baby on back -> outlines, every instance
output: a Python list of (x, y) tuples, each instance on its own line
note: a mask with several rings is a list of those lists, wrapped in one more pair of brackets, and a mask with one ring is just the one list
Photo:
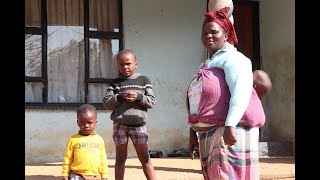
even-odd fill
[(271, 91), (272, 85), (271, 81), (267, 73), (262, 70), (255, 70), (253, 73), (253, 84), (255, 89), (257, 93), (260, 98), (260, 99), (264, 96)]

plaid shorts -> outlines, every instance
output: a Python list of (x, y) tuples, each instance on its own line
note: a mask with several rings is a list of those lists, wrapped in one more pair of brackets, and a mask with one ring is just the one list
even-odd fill
[(113, 124), (113, 138), (114, 142), (116, 145), (129, 143), (128, 142), (128, 138), (130, 137), (134, 145), (135, 144), (147, 144), (148, 142), (148, 137), (149, 137), (147, 132), (146, 125), (137, 127), (130, 127), (126, 126), (114, 121)]

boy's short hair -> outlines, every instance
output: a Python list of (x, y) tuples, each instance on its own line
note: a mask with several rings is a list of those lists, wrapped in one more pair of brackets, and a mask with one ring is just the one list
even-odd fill
[(96, 109), (93, 105), (89, 104), (84, 104), (80, 106), (77, 111), (77, 116), (78, 118), (80, 114), (88, 112), (94, 112), (96, 115), (97, 113)]
[(120, 51), (117, 55), (117, 60), (119, 60), (119, 56), (120, 57), (126, 54), (132, 54), (133, 55), (135, 60), (136, 60), (136, 55), (132, 50), (128, 49), (124, 49)]

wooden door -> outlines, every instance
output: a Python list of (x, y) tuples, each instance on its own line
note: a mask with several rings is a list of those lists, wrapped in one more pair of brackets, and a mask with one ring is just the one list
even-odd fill
[(235, 30), (238, 38), (238, 45), (235, 46), (238, 50), (251, 59), (252, 63), (252, 67), (253, 71), (257, 69), (261, 69), (260, 46), (259, 22), (259, 6), (258, 2), (254, 1), (249, 1), (245, 2), (234, 2), (234, 9), (233, 13)]

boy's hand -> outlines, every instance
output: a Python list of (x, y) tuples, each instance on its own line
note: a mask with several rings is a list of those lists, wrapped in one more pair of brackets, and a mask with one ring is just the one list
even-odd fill
[(138, 96), (137, 92), (133, 91), (129, 91), (131, 92), (122, 93), (122, 95), (123, 95), (125, 100), (129, 102), (132, 102), (136, 100)]
[(127, 93), (121, 93), (119, 94), (123, 100), (126, 100)]
[(68, 180), (69, 178), (64, 176), (62, 179), (63, 180)]

